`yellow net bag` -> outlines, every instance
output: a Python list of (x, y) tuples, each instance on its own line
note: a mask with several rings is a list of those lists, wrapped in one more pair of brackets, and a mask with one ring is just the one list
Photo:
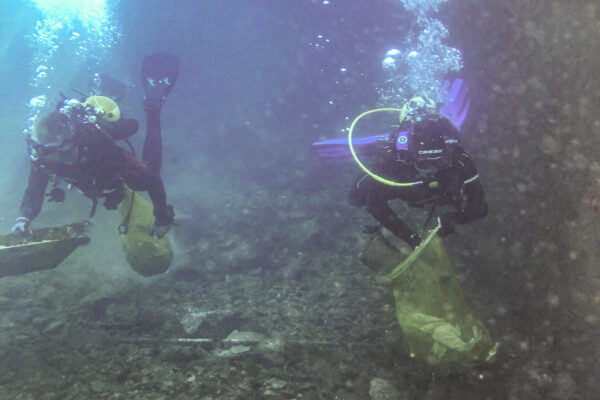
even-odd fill
[[(147, 277), (163, 273), (167, 271), (173, 259), (173, 254), (170, 241), (167, 235), (160, 239), (150, 235), (154, 220), (153, 207), (148, 201), (136, 194), (129, 188), (125, 186), (125, 196), (119, 207), (120, 215), (125, 219), (130, 211), (128, 230), (126, 234), (122, 236), (122, 247), (125, 253), (126, 259), (133, 270), (142, 276)], [(133, 205), (131, 206), (132, 196), (134, 196)]]
[(458, 372), (463, 372), (490, 359), (495, 353), (496, 348), (492, 342), (488, 330), (474, 314), (464, 298), (450, 260), (440, 238), (436, 236), (437, 229), (430, 233), (420, 246), (402, 262), (392, 269), (388, 269), (390, 261), (398, 258), (399, 254), (391, 245), (383, 243), (385, 239), (380, 235), (371, 240), (360, 258), (369, 266), (385, 273), (391, 285), (395, 300), (397, 320), (400, 326), (413, 358), (429, 367), (435, 372), (442, 375)]

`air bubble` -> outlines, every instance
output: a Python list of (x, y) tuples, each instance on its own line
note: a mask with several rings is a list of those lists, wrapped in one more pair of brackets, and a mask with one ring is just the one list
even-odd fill
[(414, 14), (414, 25), (408, 36), (414, 38), (413, 43), (409, 43), (409, 49), (392, 48), (387, 51), (382, 61), (382, 67), (386, 74), (386, 80), (382, 88), (378, 89), (380, 96), (378, 104), (382, 106), (401, 107), (410, 97), (426, 95), (437, 103), (444, 100), (448, 87), (443, 84), (449, 72), (458, 71), (462, 68), (462, 53), (457, 49), (448, 47), (444, 42), (448, 35), (448, 31), (442, 23), (433, 17), (433, 13), (437, 11), (437, 6), (447, 0), (402, 0), (405, 8)]
[(391, 49), (386, 52), (385, 57), (393, 57), (397, 56), (401, 53), (400, 50), (393, 48), (395, 49)]

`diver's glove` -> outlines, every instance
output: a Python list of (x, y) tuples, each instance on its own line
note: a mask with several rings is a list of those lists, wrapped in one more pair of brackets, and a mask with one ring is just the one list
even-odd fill
[(21, 216), (16, 219), (14, 224), (11, 229), (11, 233), (27, 234), (31, 234), (31, 220), (26, 217)]
[(65, 200), (65, 195), (66, 197), (65, 191), (60, 188), (54, 187), (50, 192), (46, 194), (46, 196), (49, 202), (61, 202)]
[(105, 199), (103, 205), (108, 210), (113, 210), (117, 209), (120, 204), (125, 196), (123, 187), (122, 186), (109, 192), (105, 194)]
[(169, 231), (174, 224), (175, 226), (174, 219), (175, 214), (172, 205), (167, 205), (163, 213), (156, 215), (155, 221), (153, 224), (150, 235), (155, 236), (156, 235), (159, 239), (165, 236)]
[(171, 228), (172, 224), (160, 225), (159, 225), (157, 221), (155, 221), (152, 227), (151, 234), (151, 236), (155, 236), (159, 239), (163, 237), (168, 233)]
[(455, 230), (455, 225), (453, 216), (448, 213), (438, 217), (438, 222), (440, 226), (440, 228), (438, 232), (438, 235), (442, 237), (450, 234), (454, 232)]

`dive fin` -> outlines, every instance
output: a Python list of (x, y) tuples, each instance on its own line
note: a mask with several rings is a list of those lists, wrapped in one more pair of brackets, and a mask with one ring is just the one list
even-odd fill
[(156, 53), (144, 57), (142, 65), (141, 74), (142, 83), (145, 94), (145, 98), (143, 103), (146, 110), (151, 110), (160, 108), (175, 84), (179, 73), (180, 59), (176, 56), (163, 53)]
[(459, 130), (468, 113), (470, 102), (468, 95), (469, 93), (469, 89), (465, 82), (461, 79), (455, 79), (452, 83), (452, 85), (443, 105), (440, 110), (440, 113), (451, 121), (455, 127)]
[[(351, 161), (352, 157), (347, 138), (340, 138), (321, 141), (312, 143), (310, 150), (314, 154), (319, 155), (320, 157), (334, 161)], [(382, 133), (382, 134), (359, 138), (353, 138), (352, 143), (356, 152), (361, 154), (362, 158), (377, 154), (377, 141), (389, 138), (389, 133)], [(408, 150), (407, 140), (408, 132), (404, 131), (399, 133), (398, 139), (396, 145), (397, 150)]]
[[(469, 93), (469, 87), (462, 79), (458, 78), (453, 81), (445, 100), (440, 110), (440, 114), (447, 118), (459, 130), (468, 113), (470, 104)], [(352, 155), (349, 147), (347, 138), (341, 138), (316, 142), (311, 145), (311, 152), (331, 161), (347, 161), (352, 160)], [(368, 156), (373, 155), (376, 150), (377, 141), (389, 137), (389, 133), (359, 138), (353, 138), (352, 143), (356, 151), (361, 153), (362, 156)], [(408, 150), (408, 138), (409, 132), (400, 132), (396, 146), (397, 150)]]

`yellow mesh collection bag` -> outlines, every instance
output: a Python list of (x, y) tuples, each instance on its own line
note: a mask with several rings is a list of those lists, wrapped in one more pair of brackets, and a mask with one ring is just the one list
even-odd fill
[(380, 234), (373, 238), (361, 256), (362, 261), (371, 267), (386, 275), (391, 285), (395, 300), (397, 319), (413, 358), (429, 367), (432, 371), (442, 375), (458, 372), (463, 372), (490, 359), (495, 353), (495, 347), (491, 341), (488, 330), (474, 314), (464, 298), (450, 260), (440, 238), (436, 236), (437, 229), (430, 233), (420, 246), (403, 261), (390, 269), (390, 260), (397, 261), (399, 254)]
[[(125, 253), (126, 259), (133, 270), (142, 276), (147, 277), (163, 273), (167, 271), (173, 259), (173, 254), (170, 241), (167, 235), (160, 239), (150, 236), (150, 234), (154, 220), (153, 207), (148, 201), (137, 195), (129, 188), (125, 186), (125, 196), (119, 208), (122, 217), (126, 219), (131, 207), (131, 214), (129, 217), (128, 232), (122, 238), (122, 247)], [(134, 196), (133, 206), (131, 206), (132, 196)]]

